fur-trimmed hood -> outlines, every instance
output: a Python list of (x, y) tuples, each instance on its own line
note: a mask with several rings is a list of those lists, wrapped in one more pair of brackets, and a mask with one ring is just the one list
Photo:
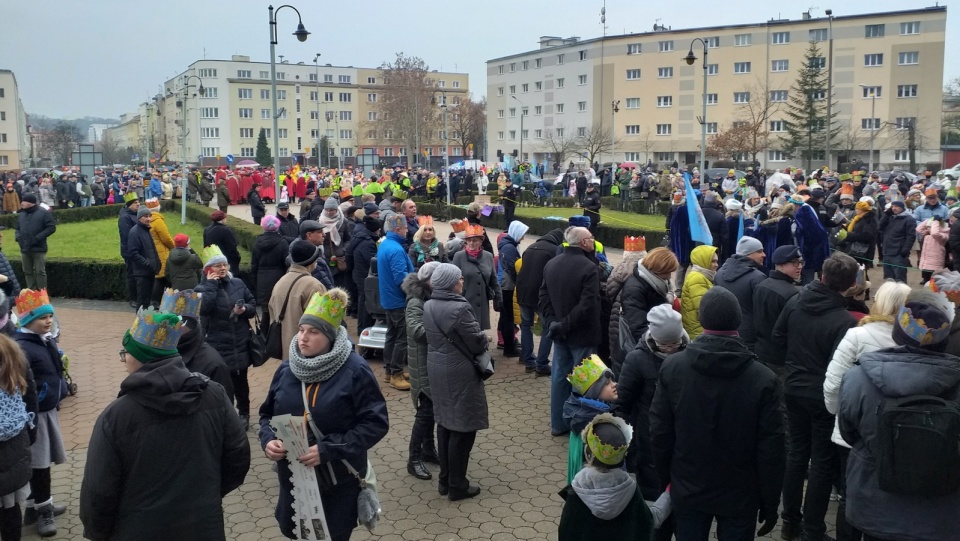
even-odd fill
[(408, 299), (413, 298), (418, 298), (424, 301), (429, 300), (433, 290), (425, 283), (419, 279), (416, 273), (411, 273), (405, 277), (401, 285), (401, 289), (406, 295)]

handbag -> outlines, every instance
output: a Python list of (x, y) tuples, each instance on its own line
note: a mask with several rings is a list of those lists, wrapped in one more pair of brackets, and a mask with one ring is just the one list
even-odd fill
[[(341, 459), (347, 471), (357, 479), (361, 489), (357, 499), (358, 511), (358, 521), (371, 531), (375, 528), (381, 511), (376, 474), (371, 461), (367, 459), (366, 473), (362, 476), (346, 459)], [(315, 437), (318, 442), (323, 436), (314, 421), (308, 403), (305, 383), (301, 382), (302, 397), (304, 405), (304, 414)], [(332, 466), (328, 461), (326, 465), (331, 479), (336, 485), (336, 479), (333, 473)]]
[(252, 334), (248, 349), (252, 366), (259, 367), (266, 363), (269, 357), (266, 353), (266, 341), (261, 331), (260, 315), (255, 315), (255, 330)]
[(482, 380), (487, 381), (495, 372), (495, 364), (489, 351), (487, 350), (477, 355), (471, 355), (450, 338), (448, 335), (441, 330), (441, 333), (445, 339), (466, 357), (471, 360), (472, 363), (477, 370)]
[(282, 343), (282, 324), (293, 288), (298, 280), (308, 275), (303, 274), (297, 277), (292, 283), (286, 297), (278, 316), (277, 322), (269, 322), (269, 311), (266, 320), (265, 329), (260, 333), (265, 343), (265, 358), (276, 358), (282, 360), (284, 353), (284, 346)]
[(619, 329), (619, 341), (620, 351), (624, 356), (635, 349), (637, 341), (633, 336), (628, 322), (623, 313), (622, 304), (619, 311), (618, 327)]
[(862, 242), (853, 242), (848, 246), (847, 253), (851, 256), (857, 259), (866, 259), (867, 254), (870, 248), (870, 244)]

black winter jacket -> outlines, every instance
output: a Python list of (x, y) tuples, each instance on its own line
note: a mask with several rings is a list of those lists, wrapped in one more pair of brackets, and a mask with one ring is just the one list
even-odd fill
[(21, 211), (18, 216), (16, 226), (16, 239), (22, 252), (47, 253), (47, 238), (56, 231), (56, 223), (51, 213), (42, 207), (36, 205), (28, 209)]
[(756, 335), (756, 344), (754, 350), (760, 361), (766, 364), (780, 365), (784, 364), (783, 350), (773, 342), (773, 331), (778, 318), (789, 300), (798, 294), (800, 289), (796, 283), (785, 274), (775, 269), (770, 272), (770, 276), (758, 284), (753, 293), (753, 306), (754, 328)]
[[(201, 293), (201, 316), (203, 320), (203, 327), (206, 332), (206, 342), (219, 352), (230, 370), (235, 371), (247, 369), (250, 365), (249, 342), (251, 338), (251, 329), (248, 322), (256, 314), (255, 299), (253, 295), (241, 280), (229, 276), (221, 280), (209, 280), (205, 277), (194, 290)], [(245, 310), (243, 314), (232, 317), (235, 304), (239, 299), (243, 301)]]
[(200, 272), (203, 268), (203, 264), (200, 258), (192, 249), (186, 248), (174, 248), (169, 255), (166, 268), (167, 276), (170, 281), (170, 287), (181, 291), (194, 288), (199, 282)]
[(882, 237), (882, 251), (885, 256), (897, 256), (908, 257), (916, 239), (916, 220), (905, 211), (897, 215), (885, 212), (879, 223), (879, 230)]
[(586, 253), (578, 247), (567, 246), (563, 252), (548, 262), (544, 268), (544, 276), (539, 295), (539, 310), (546, 322), (561, 322), (561, 334), (555, 339), (572, 346), (598, 346), (601, 340), (600, 295), (600, 284), (599, 269), (591, 254)]
[[(721, 251), (726, 244), (729, 233), (726, 219), (723, 212), (719, 210), (713, 205), (708, 204), (703, 206), (702, 211), (706, 222), (713, 238), (713, 245)], [(718, 256), (722, 265), (724, 260), (733, 254), (721, 253)]]
[(286, 273), (288, 267), (287, 260), (289, 249), (289, 243), (277, 232), (264, 232), (255, 239), (251, 260), (251, 276), (254, 282), (254, 293), (258, 303), (265, 306), (270, 298), (274, 284)]
[(291, 213), (288, 214), (286, 219), (277, 212), (277, 217), (281, 223), (279, 232), (290, 244), (299, 237), (299, 224), (296, 217)]
[(203, 230), (203, 242), (204, 246), (217, 245), (227, 259), (230, 267), (230, 272), (236, 275), (239, 271), (241, 257), (237, 248), (238, 243), (232, 230), (227, 226), (220, 222), (213, 222)]
[(773, 332), (774, 344), (786, 353), (785, 358), (786, 369), (784, 387), (784, 394), (824, 401), (823, 386), (827, 368), (837, 347), (848, 330), (856, 325), (856, 319), (847, 311), (844, 297), (828, 288), (821, 282), (815, 281), (804, 286), (800, 293), (789, 300), (778, 319)]
[(347, 250), (348, 263), (352, 269), (352, 280), (356, 283), (358, 288), (363, 289), (365, 280), (370, 271), (371, 263), (371, 259), (376, 256), (377, 250), (377, 238), (365, 227), (354, 229), (354, 235), (351, 240)]
[(785, 438), (780, 402), (781, 389), (778, 379), (770, 369), (760, 364), (739, 338), (702, 334), (684, 350), (668, 357), (661, 366), (659, 383), (651, 406), (650, 427), (653, 452), (662, 488), (672, 482), (671, 493), (674, 504), (721, 516), (756, 517), (759, 510), (776, 513), (779, 504), (785, 465)]
[(130, 230), (128, 237), (128, 252), (131, 265), (131, 275), (139, 277), (148, 276), (153, 276), (160, 272), (161, 264), (157, 251), (150, 232), (150, 227), (139, 223)]
[(634, 342), (639, 342), (647, 331), (649, 327), (647, 316), (649, 310), (658, 305), (668, 302), (665, 296), (660, 294), (653, 286), (640, 276), (639, 270), (635, 268), (630, 276), (625, 282), (620, 293), (621, 317), (627, 320)]
[(34, 377), (36, 388), (36, 396), (38, 403), (38, 412), (44, 412), (56, 409), (67, 392), (66, 382), (63, 377), (63, 365), (57, 342), (53, 339), (44, 342), (39, 335), (21, 329), (13, 337), (24, 353)]
[(757, 340), (754, 328), (754, 308), (753, 295), (757, 286), (766, 279), (766, 275), (756, 263), (745, 256), (735, 255), (725, 261), (715, 274), (715, 285), (725, 288), (735, 295), (741, 307), (741, 324), (738, 330), (740, 337), (747, 347), (752, 349)]
[(19, 294), (21, 290), (21, 287), (14, 271), (11, 265), (1, 250), (0, 252), (0, 274), (1, 274), (7, 277), (8, 281), (0, 285), (0, 290), (1, 288), (8, 298), (15, 299)]
[(865, 256), (855, 255), (858, 264), (869, 264), (871, 268), (875, 257), (879, 229), (877, 216), (875, 212), (870, 211), (863, 215), (854, 226), (853, 230), (848, 232), (846, 237), (841, 247), (843, 251), (849, 253), (851, 246), (855, 243), (864, 243), (870, 245)]
[(246, 198), (250, 208), (252, 218), (261, 218), (265, 216), (266, 208), (260, 196), (255, 189), (251, 189), (247, 194)]
[(204, 341), (204, 334), (202, 328), (199, 328), (199, 322), (187, 317), (188, 330), (180, 337), (177, 347), (185, 366), (192, 372), (197, 372), (206, 376), (223, 387), (229, 400), (233, 403), (234, 395), (233, 382), (228, 368), (219, 353)]
[(120, 245), (121, 257), (126, 260), (129, 256), (127, 245), (127, 241), (130, 230), (137, 224), (136, 211), (132, 211), (129, 207), (125, 207), (119, 212), (118, 222), (118, 226), (120, 237)]
[(87, 467), (80, 493), (80, 518), (84, 525), (83, 537), (96, 540), (127, 539), (158, 541), (165, 539), (225, 540), (222, 498), (242, 484), (250, 466), (250, 449), (247, 437), (239, 418), (222, 387), (187, 369), (178, 355), (147, 364), (121, 382), (120, 396), (103, 411), (94, 426), (87, 455)]
[(557, 255), (557, 250), (563, 241), (563, 229), (554, 229), (529, 246), (522, 254), (522, 265), (517, 277), (516, 292), (516, 297), (519, 305), (538, 306), (540, 288), (543, 283), (544, 269), (547, 263)]

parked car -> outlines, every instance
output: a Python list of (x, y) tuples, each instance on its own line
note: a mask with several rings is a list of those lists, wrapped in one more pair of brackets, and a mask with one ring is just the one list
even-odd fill
[(938, 177), (941, 172), (948, 178), (955, 181), (960, 179), (960, 163), (959, 163), (950, 168), (941, 170), (937, 172)]
[[(715, 179), (718, 175), (722, 178), (726, 178), (729, 168), (707, 168), (706, 171), (706, 175), (705, 178)], [(742, 170), (735, 169), (735, 174), (737, 179), (744, 178), (746, 177), (746, 172)]]

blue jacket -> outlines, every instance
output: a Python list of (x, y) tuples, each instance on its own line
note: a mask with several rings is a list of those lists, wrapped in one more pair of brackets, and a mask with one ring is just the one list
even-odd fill
[(919, 223), (927, 219), (934, 217), (940, 220), (947, 220), (947, 214), (949, 209), (943, 204), (938, 202), (936, 206), (932, 206), (925, 204), (913, 210), (913, 216), (916, 222)]
[(386, 310), (404, 309), (406, 305), (406, 296), (400, 287), (407, 274), (414, 272), (414, 267), (403, 246), (404, 238), (390, 230), (379, 246), (377, 253), (377, 271), (379, 278), (379, 286), (381, 306)]
[(148, 197), (155, 197), (159, 198), (162, 197), (163, 192), (161, 183), (158, 179), (152, 178), (149, 182), (148, 190), (149, 192)]

